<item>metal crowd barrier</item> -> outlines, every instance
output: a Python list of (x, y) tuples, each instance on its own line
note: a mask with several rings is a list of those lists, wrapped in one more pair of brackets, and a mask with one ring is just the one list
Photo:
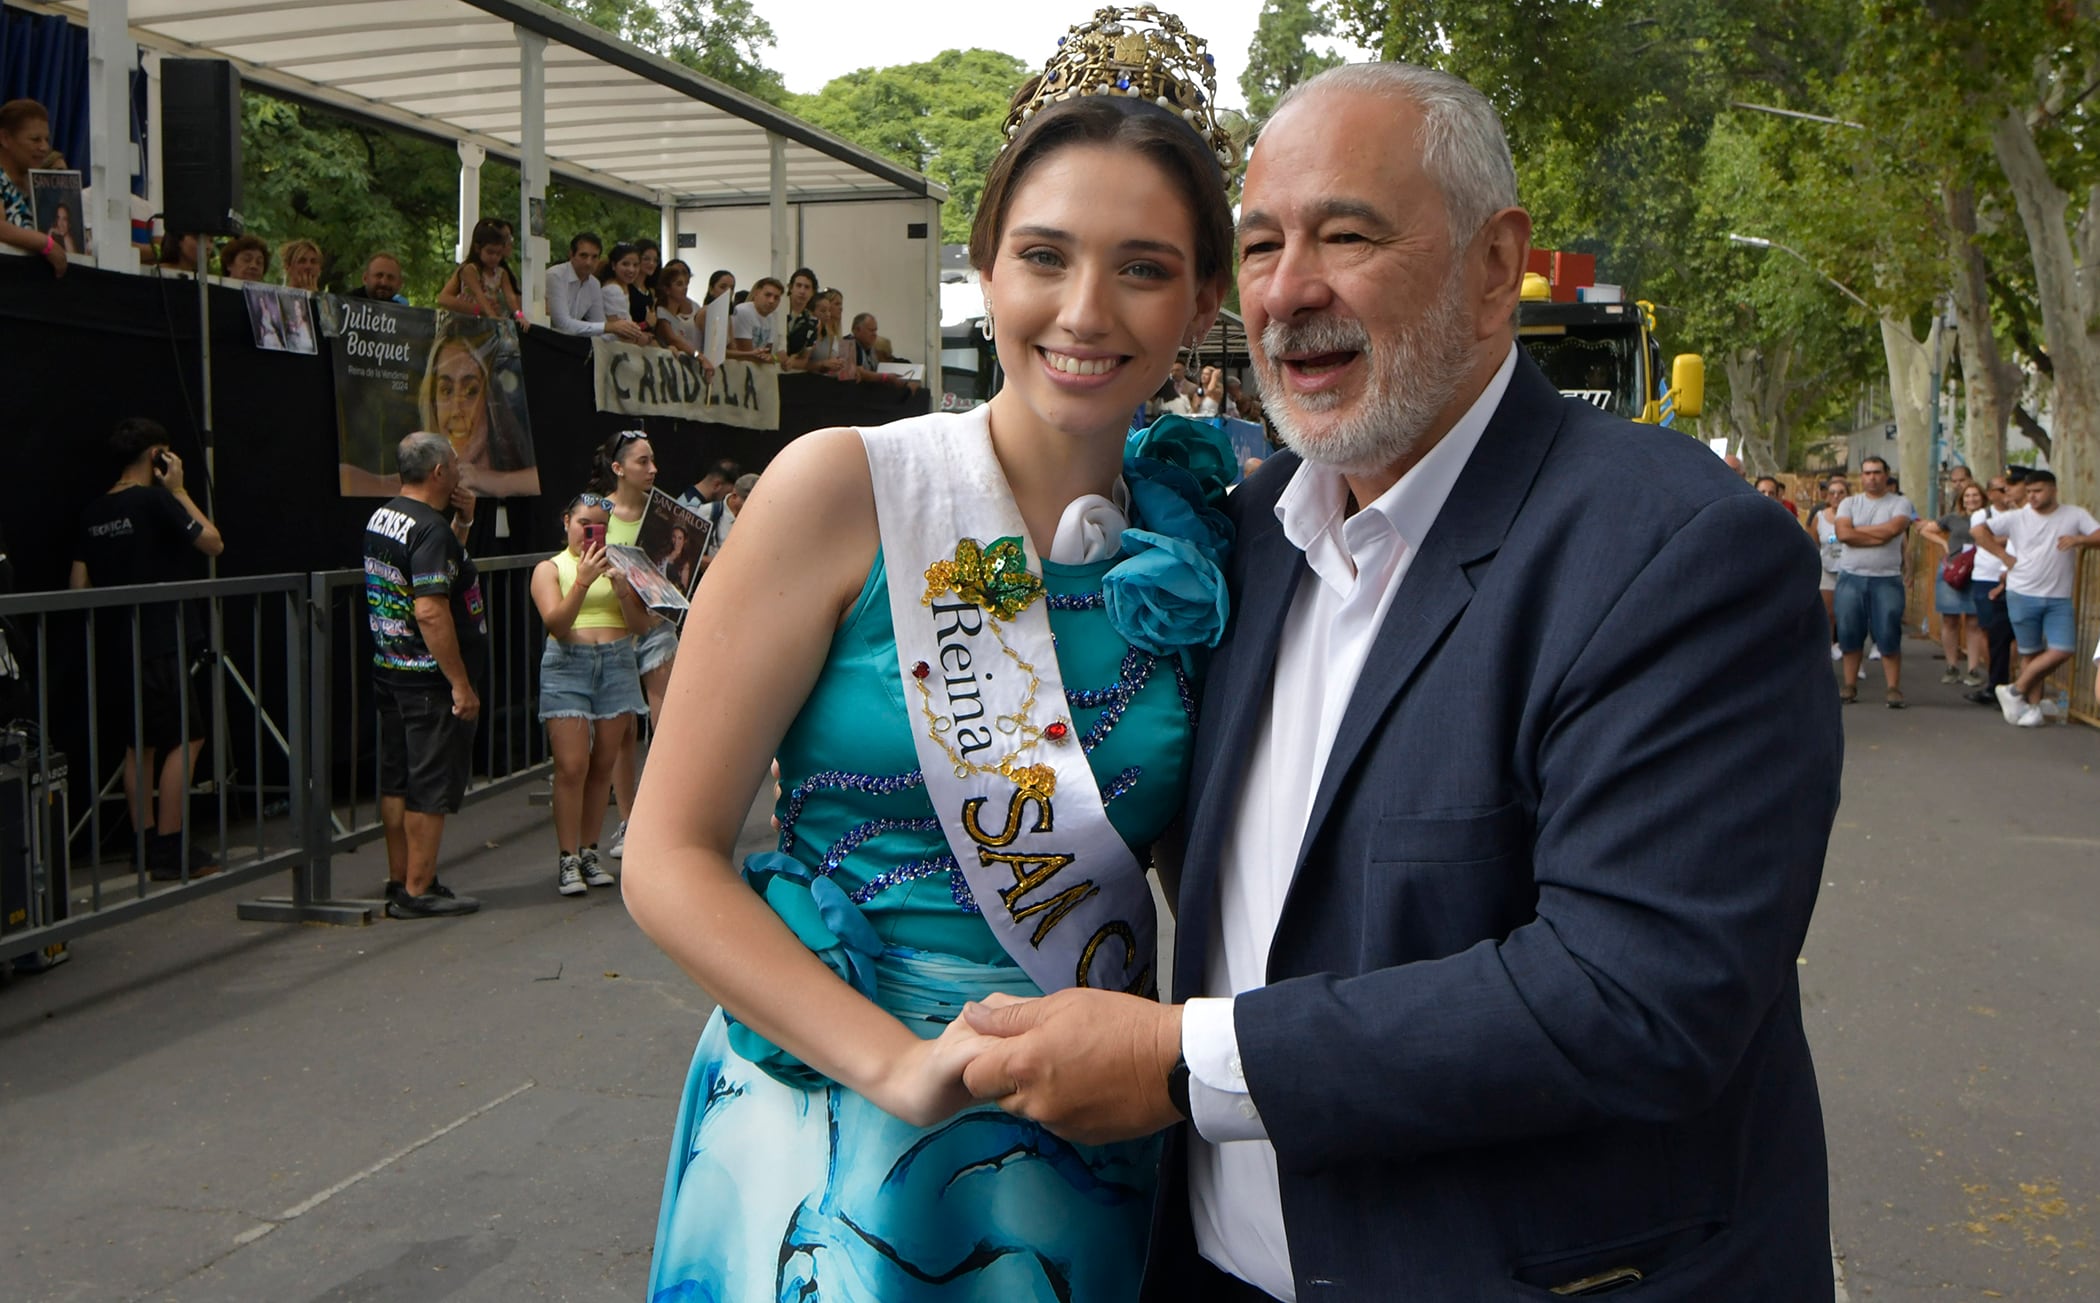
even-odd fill
[[(290, 895), (242, 901), (239, 916), (262, 921), (368, 922), (383, 888), (384, 866), (346, 893), (333, 880), (334, 857), (383, 836), (376, 789), (380, 763), (362, 570), (0, 596), (0, 894), (0, 963), (36, 967), (62, 960), (70, 939), (291, 870)], [(535, 556), (478, 561), (490, 634), (477, 674), (484, 706), (469, 804), (548, 776), (551, 763), (535, 706), (542, 631), (528, 589)], [(126, 810), (123, 756), (143, 748), (147, 728), (143, 684), (153, 622), (172, 624), (204, 718), (204, 747), (186, 781), (182, 870), (173, 881), (150, 878), (146, 834)], [(191, 877), (186, 866), (192, 844), (206, 847), (220, 869)], [(184, 696), (175, 713), (186, 736), (192, 707)]]

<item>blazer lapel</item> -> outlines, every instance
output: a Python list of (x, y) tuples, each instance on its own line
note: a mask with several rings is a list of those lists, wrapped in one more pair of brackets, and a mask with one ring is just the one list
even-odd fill
[(1294, 879), (1333, 808), (1341, 785), (1374, 731), (1472, 597), (1474, 565), (1498, 550), (1531, 486), (1560, 423), (1562, 397), (1522, 352), (1503, 398), (1408, 570), (1368, 653), (1322, 773), (1299, 850)]
[(1176, 910), (1175, 992), (1197, 990), (1200, 983), (1215, 903), (1218, 861), (1250, 757), (1249, 750), (1268, 708), (1268, 690), (1284, 623), (1302, 568), (1303, 554), (1289, 542), (1272, 515), (1257, 522), (1240, 544), (1242, 572), (1231, 631), (1212, 663), (1203, 698), (1187, 811), (1185, 847)]

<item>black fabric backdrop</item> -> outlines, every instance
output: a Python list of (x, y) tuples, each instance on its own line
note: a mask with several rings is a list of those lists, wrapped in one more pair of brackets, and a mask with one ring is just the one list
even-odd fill
[[(219, 573), (233, 576), (359, 567), (362, 526), (376, 502), (338, 496), (336, 426), (328, 340), (316, 357), (266, 352), (254, 347), (243, 297), (233, 289), (210, 287), (215, 472), (207, 478), (200, 428), (197, 285), (189, 279), (126, 275), (77, 266), (57, 280), (40, 258), (0, 258), (0, 489), (7, 504), (0, 523), (20, 591), (65, 587), (80, 508), (114, 478), (101, 452), (102, 440), (118, 419), (142, 415), (163, 423), (186, 467), (190, 491), (228, 540)], [(611, 433), (640, 424), (650, 431), (660, 468), (659, 486), (676, 493), (716, 459), (729, 458), (756, 472), (794, 435), (826, 426), (878, 424), (925, 410), (925, 401), (885, 387), (843, 385), (822, 377), (781, 377), (781, 431), (767, 432), (659, 418), (640, 420), (596, 411), (587, 340), (533, 328), (523, 336), (524, 369), (534, 445), (545, 494), (506, 501), (511, 537), (498, 539), (495, 504), (482, 503), (469, 548), (483, 556), (553, 551), (559, 544), (559, 508), (588, 478), (595, 451)]]

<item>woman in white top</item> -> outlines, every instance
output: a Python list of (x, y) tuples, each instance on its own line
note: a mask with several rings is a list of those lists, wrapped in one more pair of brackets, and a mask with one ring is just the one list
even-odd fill
[(620, 320), (631, 321), (654, 334), (654, 314), (640, 288), (641, 262), (639, 250), (631, 244), (621, 243), (613, 247), (599, 276), (607, 322)]
[(716, 369), (704, 352), (704, 319), (702, 309), (687, 296), (691, 275), (689, 265), (674, 259), (659, 271), (655, 290), (656, 310), (655, 333), (659, 342), (677, 352), (695, 358), (706, 376), (712, 377)]
[(1822, 571), (1820, 588), (1832, 630), (1832, 658), (1838, 660), (1840, 653), (1835, 640), (1836, 628), (1834, 602), (1838, 559), (1843, 548), (1836, 535), (1836, 510), (1849, 494), (1849, 481), (1842, 475), (1834, 475), (1824, 482), (1824, 506), (1811, 514), (1810, 531), (1818, 542)]
[(1194, 414), (1200, 418), (1218, 417), (1222, 414), (1225, 394), (1222, 368), (1207, 366), (1201, 369), (1201, 383), (1194, 407)]

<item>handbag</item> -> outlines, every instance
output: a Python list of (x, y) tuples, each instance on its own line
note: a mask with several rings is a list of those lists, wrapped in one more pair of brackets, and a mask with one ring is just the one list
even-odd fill
[(1940, 569), (1940, 577), (1949, 587), (1958, 591), (1965, 589), (1971, 580), (1976, 553), (1976, 549), (1972, 547), (1947, 557)]

